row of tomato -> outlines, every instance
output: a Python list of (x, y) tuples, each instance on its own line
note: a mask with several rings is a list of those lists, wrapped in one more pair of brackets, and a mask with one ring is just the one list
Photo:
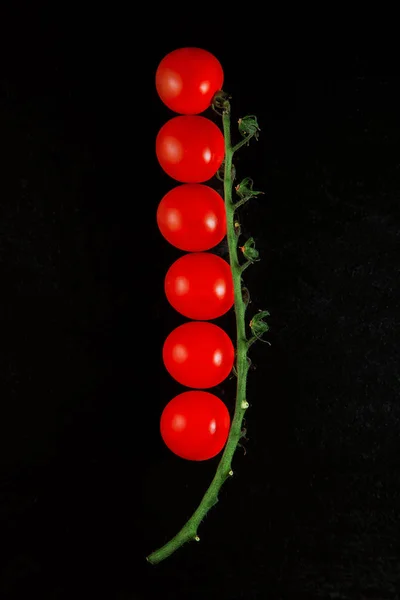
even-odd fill
[(179, 184), (162, 198), (157, 210), (157, 222), (160, 232), (168, 242), (185, 253), (171, 265), (166, 274), (164, 288), (167, 299), (171, 306), (189, 320), (172, 331), (165, 340), (162, 353), (164, 365), (172, 377), (182, 385), (193, 389), (183, 392), (168, 402), (161, 415), (160, 428), (162, 438), (169, 449), (180, 457), (191, 460), (205, 460), (216, 456), (225, 446), (230, 426), (230, 416), (227, 408), (220, 398), (205, 390), (218, 385), (227, 378), (233, 367), (235, 352), (231, 339), (223, 329), (210, 321), (223, 315), (232, 308), (234, 301), (232, 275), (229, 263), (209, 250), (219, 244), (226, 234), (226, 213), (223, 199), (216, 191), (203, 183), (213, 178), (224, 160), (224, 137), (217, 125), (199, 114), (210, 106), (214, 94), (223, 87), (223, 70), (218, 60), (208, 51), (197, 48), (183, 48), (169, 53), (159, 64), (156, 74), (156, 88), (159, 96), (166, 106), (180, 115), (172, 118), (160, 128), (156, 141), (156, 152), (160, 167)]

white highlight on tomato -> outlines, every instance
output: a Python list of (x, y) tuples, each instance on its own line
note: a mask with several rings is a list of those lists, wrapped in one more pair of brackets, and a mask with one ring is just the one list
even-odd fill
[(218, 222), (217, 218), (212, 214), (207, 214), (205, 220), (206, 227), (208, 231), (213, 231), (216, 229)]
[(185, 429), (186, 425), (186, 418), (182, 415), (176, 414), (178, 415), (174, 415), (174, 417), (172, 421), (172, 429), (175, 431), (179, 432)]
[(217, 426), (216, 419), (212, 419), (209, 424), (209, 431), (212, 435), (213, 434), (216, 432)]
[(164, 84), (161, 91), (167, 95), (171, 98), (178, 96), (181, 92), (183, 85), (182, 79), (180, 75), (176, 72), (170, 69), (165, 69), (164, 72), (165, 80), (163, 77), (161, 80)]
[(210, 82), (208, 81), (203, 81), (199, 87), (200, 91), (204, 94), (207, 94), (210, 88)]
[(181, 228), (182, 224), (182, 217), (180, 211), (179, 211), (175, 209), (171, 209), (168, 213), (168, 218), (167, 220), (170, 230), (175, 231), (179, 230)]
[(173, 164), (177, 164), (182, 160), (184, 152), (182, 145), (177, 139), (171, 136), (166, 136), (164, 140), (164, 148), (165, 152), (168, 156), (168, 161)]
[(183, 345), (182, 344), (178, 344), (173, 347), (173, 349), (172, 353), (174, 361), (181, 364), (185, 362), (187, 360), (188, 356), (187, 348)]
[(220, 350), (216, 350), (213, 355), (213, 364), (217, 366), (219, 366), (222, 364), (223, 356)]
[(188, 279), (182, 276), (176, 278), (175, 286), (175, 290), (176, 294), (180, 295), (184, 295), (188, 292), (189, 288), (189, 283)]
[(219, 298), (223, 298), (225, 296), (226, 292), (226, 285), (224, 281), (222, 280), (217, 280), (217, 281), (214, 288), (216, 294)]
[(209, 148), (205, 148), (207, 149), (204, 149), (202, 156), (204, 160), (204, 162), (208, 164), (211, 161), (212, 157), (212, 153), (210, 149)]

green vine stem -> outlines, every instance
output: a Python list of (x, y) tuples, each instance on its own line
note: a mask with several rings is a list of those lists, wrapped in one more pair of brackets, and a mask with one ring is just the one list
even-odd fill
[[(223, 177), (227, 227), (227, 238), (234, 289), (234, 308), (236, 316), (236, 367), (233, 371), (237, 378), (236, 401), (234, 414), (227, 442), (215, 475), (209, 487), (196, 510), (179, 532), (163, 546), (145, 558), (150, 564), (156, 564), (167, 558), (188, 541), (200, 541), (198, 534), (198, 527), (208, 512), (218, 501), (218, 493), (225, 481), (233, 476), (232, 463), (233, 456), (240, 441), (246, 434), (246, 430), (242, 430), (242, 424), (245, 413), (249, 405), (246, 399), (246, 388), (247, 376), (251, 362), (247, 356), (248, 348), (263, 332), (268, 330), (268, 325), (261, 320), (270, 313), (264, 311), (252, 319), (250, 326), (254, 335), (249, 341), (246, 336), (245, 313), (248, 303), (248, 290), (242, 287), (242, 272), (253, 260), (240, 265), (237, 250), (239, 225), (235, 220), (235, 212), (238, 204), (243, 205), (243, 201), (262, 192), (254, 192), (245, 184), (253, 181), (246, 178), (242, 185), (235, 188), (241, 199), (235, 204), (232, 200), (232, 189), (235, 172), (232, 161), (234, 153), (253, 137), (257, 137), (259, 129), (255, 117), (245, 117), (239, 121), (239, 130), (244, 139), (233, 147), (231, 143), (229, 98), (223, 91), (214, 96), (213, 107), (222, 117), (225, 148), (224, 173)], [(252, 327), (253, 321), (257, 325), (256, 332)]]

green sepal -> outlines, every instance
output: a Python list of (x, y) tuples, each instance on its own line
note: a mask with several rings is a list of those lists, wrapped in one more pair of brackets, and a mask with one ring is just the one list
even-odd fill
[(253, 181), (250, 177), (245, 177), (236, 187), (235, 185), (235, 190), (238, 196), (242, 199), (247, 199), (260, 194), (265, 194), (261, 191), (257, 191), (253, 190)]
[(258, 140), (259, 134), (260, 129), (257, 121), (257, 117), (254, 115), (249, 115), (242, 118), (238, 120), (238, 126), (240, 134), (244, 137), (251, 136)]
[(269, 331), (269, 326), (263, 319), (266, 317), (270, 316), (269, 311), (259, 311), (252, 319), (250, 322), (250, 328), (252, 332), (255, 337), (259, 338), (265, 333)]
[(254, 238), (251, 237), (246, 241), (244, 245), (240, 247), (240, 249), (245, 257), (246, 258), (250, 261), (253, 262), (257, 261), (259, 258), (259, 253), (257, 249), (255, 247), (255, 243)]

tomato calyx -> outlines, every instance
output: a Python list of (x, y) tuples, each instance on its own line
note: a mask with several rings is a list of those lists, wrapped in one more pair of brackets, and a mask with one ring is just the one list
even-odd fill
[(253, 263), (260, 260), (259, 257), (259, 253), (257, 249), (255, 247), (255, 242), (253, 237), (250, 237), (245, 243), (244, 245), (239, 248), (242, 252), (246, 259), (247, 258), (250, 262), (251, 263)]
[(223, 114), (230, 114), (230, 104), (229, 100), (233, 97), (228, 94), (222, 90), (219, 90), (214, 96), (212, 100), (212, 105), (211, 103), (213, 109), (218, 115), (223, 116)]
[(254, 115), (249, 115), (238, 119), (239, 131), (243, 137), (254, 137), (258, 141), (259, 134), (260, 128), (257, 121), (257, 117)]
[[(249, 440), (250, 439), (246, 437), (247, 431), (246, 427), (243, 427), (240, 434), (240, 439), (245, 441), (248, 442)], [(242, 448), (245, 456), (247, 452), (246, 449), (246, 448), (241, 442), (238, 442), (238, 447)]]
[(237, 379), (238, 375), (237, 370), (234, 364), (232, 367), (231, 375), (229, 379), (233, 379), (235, 376)]
[(246, 308), (248, 308), (247, 307), (251, 301), (249, 289), (245, 287), (242, 287), (241, 291), (242, 293), (242, 299), (244, 303)]
[(269, 331), (269, 325), (262, 319), (271, 315), (268, 310), (262, 311), (261, 310), (255, 315), (254, 315), (249, 324), (251, 330), (254, 336), (248, 341), (248, 349), (255, 341), (259, 340), (270, 345), (272, 345), (267, 340), (263, 340), (261, 336), (265, 333)]
[(251, 198), (260, 194), (264, 194), (264, 192), (260, 191), (253, 190), (254, 181), (249, 177), (245, 177), (236, 187), (235, 185), (235, 190), (240, 199), (244, 200), (245, 199), (247, 200)]
[[(215, 175), (221, 182), (224, 182), (225, 168), (225, 162), (224, 160), (221, 164), (220, 168), (218, 170)], [(234, 165), (235, 164), (232, 164), (231, 171), (231, 177), (233, 182), (236, 178), (236, 169)]]
[(237, 238), (239, 238), (241, 235), (241, 226), (239, 222), (237, 221), (235, 221), (234, 224), (234, 231)]
[(245, 446), (241, 443), (241, 440), (244, 440), (246, 442), (250, 441), (248, 440), (250, 439), (245, 436), (247, 435), (246, 420), (247, 419), (243, 418), (243, 426), (241, 429), (239, 440), (240, 438), (240, 440), (237, 445), (241, 448), (243, 449), (244, 455), (246, 455), (246, 450)]

